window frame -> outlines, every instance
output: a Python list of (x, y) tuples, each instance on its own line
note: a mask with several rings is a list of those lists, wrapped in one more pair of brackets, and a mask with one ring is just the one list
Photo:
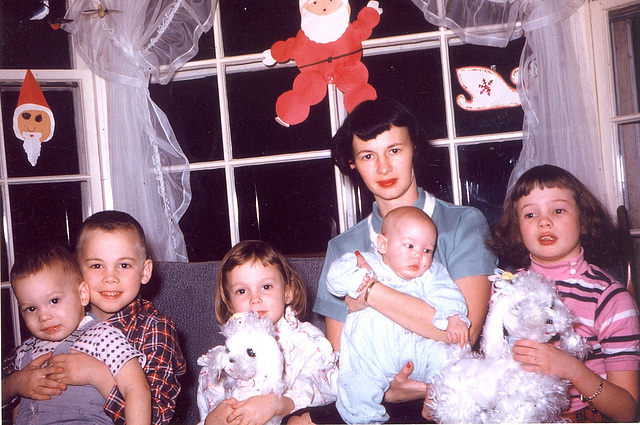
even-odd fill
[[(626, 123), (637, 122), (640, 118), (640, 114), (624, 115), (617, 115), (616, 98), (616, 89), (613, 65), (613, 44), (610, 27), (610, 13), (637, 3), (633, 0), (598, 0), (589, 2), (589, 9), (582, 8), (584, 17), (590, 21), (590, 34), (593, 45), (592, 57), (594, 81), (597, 97), (597, 103), (599, 115), (599, 127), (606, 183), (608, 187), (616, 189), (608, 193), (607, 204), (610, 211), (615, 211), (617, 207), (625, 203), (623, 186), (626, 179), (624, 165), (619, 144), (619, 125)], [(632, 229), (632, 235), (636, 237), (640, 236), (640, 229)]]
[[(13, 233), (9, 187), (13, 185), (36, 183), (84, 182), (87, 186), (83, 193), (83, 201), (82, 210), (85, 217), (112, 205), (110, 182), (108, 178), (108, 159), (106, 155), (107, 136), (106, 125), (106, 115), (100, 112), (101, 97), (96, 87), (96, 79), (89, 70), (42, 70), (34, 69), (32, 72), (39, 84), (69, 82), (77, 83), (78, 87), (74, 100), (76, 111), (76, 130), (80, 140), (78, 146), (80, 169), (87, 172), (71, 175), (38, 176), (28, 177), (8, 177), (4, 134), (0, 133), (0, 185), (2, 189), (3, 215), (3, 222), (8, 264), (10, 270), (15, 260), (14, 254)], [(0, 83), (21, 85), (27, 70), (0, 70)], [(14, 344), (19, 345), (21, 341), (21, 329), (18, 306), (15, 297), (11, 296), (11, 313), (13, 320)], [(8, 290), (12, 293), (9, 282), (2, 282), (0, 286), (1, 290)], [(102, 90), (102, 99), (104, 99), (104, 90)]]

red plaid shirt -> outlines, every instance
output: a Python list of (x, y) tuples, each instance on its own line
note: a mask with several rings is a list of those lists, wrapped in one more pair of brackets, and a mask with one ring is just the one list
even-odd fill
[[(152, 399), (152, 424), (167, 424), (173, 416), (177, 397), (181, 387), (177, 377), (186, 373), (186, 364), (179, 346), (175, 323), (156, 309), (151, 302), (146, 300), (136, 299), (132, 303), (110, 318), (106, 322), (121, 330), (132, 345), (146, 355), (146, 363), (144, 369), (151, 391)], [(106, 413), (118, 424), (124, 424), (124, 400), (122, 395), (115, 385), (104, 406)]]

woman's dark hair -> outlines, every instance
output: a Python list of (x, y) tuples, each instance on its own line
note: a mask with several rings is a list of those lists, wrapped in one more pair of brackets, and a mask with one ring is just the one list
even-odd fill
[(365, 101), (359, 104), (346, 118), (332, 139), (332, 159), (341, 172), (358, 182), (361, 181), (358, 172), (350, 167), (354, 160), (353, 145), (353, 139), (355, 135), (362, 140), (367, 141), (375, 138), (382, 133), (389, 130), (392, 126), (400, 128), (406, 127), (414, 147), (414, 165), (418, 156), (424, 156), (429, 146), (426, 134), (412, 113), (405, 107), (397, 101), (386, 98), (377, 98), (379, 99)]
[(575, 201), (579, 208), (581, 233), (580, 242), (583, 249), (585, 260), (590, 263), (605, 268), (614, 264), (618, 259), (618, 251), (615, 237), (616, 233), (616, 228), (609, 214), (597, 198), (588, 190), (584, 184), (569, 172), (559, 167), (547, 164), (531, 168), (519, 178), (506, 199), (504, 213), (492, 230), (490, 238), (487, 242), (488, 247), (500, 258), (501, 264), (514, 268), (527, 267), (530, 263), (529, 254), (522, 240), (519, 227), (516, 205), (519, 199), (530, 194), (533, 189), (538, 188), (543, 189), (558, 188), (573, 191)]

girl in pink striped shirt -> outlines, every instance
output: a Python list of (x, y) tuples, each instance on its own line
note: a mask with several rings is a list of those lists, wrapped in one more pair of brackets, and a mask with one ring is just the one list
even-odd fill
[(543, 344), (525, 340), (517, 341), (513, 347), (514, 359), (520, 362), (526, 370), (555, 375), (571, 382), (571, 406), (564, 416), (573, 422), (635, 422), (640, 390), (640, 328), (635, 300), (622, 285), (595, 264), (605, 266), (607, 260), (615, 259), (614, 226), (605, 209), (590, 191), (569, 172), (551, 165), (533, 167), (522, 175), (507, 198), (503, 215), (492, 231), (490, 246), (503, 262), (512, 267), (527, 268), (554, 280), (562, 300), (577, 318), (576, 329), (591, 345), (592, 350), (583, 362), (558, 349), (552, 344)]

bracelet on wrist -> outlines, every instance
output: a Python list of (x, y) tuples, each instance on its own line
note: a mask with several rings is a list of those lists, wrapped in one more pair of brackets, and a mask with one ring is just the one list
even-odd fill
[(583, 402), (587, 402), (593, 411), (597, 411), (596, 410), (593, 405), (593, 399), (594, 399), (602, 392), (604, 379), (600, 376), (599, 377), (599, 384), (598, 388), (595, 392), (594, 394), (589, 397), (587, 397), (582, 394), (580, 394), (580, 400)]
[(364, 295), (364, 300), (363, 298), (365, 305), (369, 306), (368, 305), (368, 298), (371, 291), (371, 289), (377, 281), (378, 280), (373, 280), (367, 288)]

